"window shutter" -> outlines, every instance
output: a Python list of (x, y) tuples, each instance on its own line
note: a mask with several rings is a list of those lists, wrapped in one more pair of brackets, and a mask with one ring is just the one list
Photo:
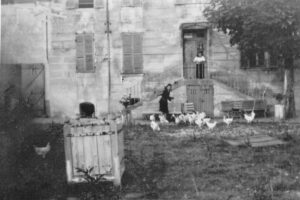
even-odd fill
[(123, 47), (123, 73), (142, 73), (143, 65), (142, 43), (142, 34), (138, 33), (127, 33), (122, 35)]
[(132, 6), (137, 7), (143, 6), (142, 5), (142, 0), (132, 0)]
[(124, 54), (123, 57), (123, 73), (133, 73), (133, 69), (132, 58), (132, 54)]
[(74, 9), (78, 8), (79, 4), (79, 0), (67, 0), (66, 4), (66, 8), (69, 9)]
[(127, 7), (131, 5), (131, 0), (122, 0), (122, 6)]
[(94, 71), (94, 63), (93, 59), (94, 49), (94, 45), (92, 44), (94, 44), (93, 40), (94, 42), (93, 34), (85, 34), (85, 52), (86, 70), (87, 72)]
[(135, 73), (142, 73), (143, 61), (143, 55), (141, 54), (134, 54), (133, 60), (134, 70)]
[(93, 8), (94, 6), (94, 0), (79, 0), (79, 6), (77, 7), (82, 8)]
[(133, 60), (134, 72), (137, 73), (142, 73), (143, 63), (142, 45), (142, 34), (134, 34), (133, 37)]
[(132, 49), (133, 51), (132, 44), (132, 35), (130, 34), (124, 34), (122, 35), (123, 47), (123, 73), (132, 73), (133, 71), (132, 54)]
[(89, 72), (94, 72), (95, 69), (94, 64), (94, 41), (93, 34), (80, 34), (76, 35), (76, 66), (77, 72), (82, 72), (80, 73)]
[(104, 0), (94, 0), (94, 8), (103, 8), (104, 6)]
[(131, 35), (133, 36), (133, 53), (142, 53), (142, 35), (140, 34), (135, 34)]
[(80, 34), (76, 35), (76, 68), (77, 72), (83, 72), (85, 69), (85, 53), (84, 42), (84, 38), (83, 34)]

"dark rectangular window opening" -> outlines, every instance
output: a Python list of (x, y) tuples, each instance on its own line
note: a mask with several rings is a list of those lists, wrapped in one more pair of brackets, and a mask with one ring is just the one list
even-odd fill
[(81, 8), (93, 8), (94, 7), (94, 3), (93, 0), (79, 0), (79, 4), (78, 7)]

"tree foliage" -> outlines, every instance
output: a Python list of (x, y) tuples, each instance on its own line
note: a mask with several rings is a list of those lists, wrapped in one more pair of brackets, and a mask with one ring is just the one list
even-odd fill
[(209, 21), (216, 25), (217, 28), (230, 36), (230, 43), (233, 45), (237, 44), (242, 51), (266, 51), (276, 53), (277, 56), (282, 56), (283, 58), (299, 56), (300, 48), (300, 0), (211, 0), (211, 5), (205, 10), (205, 14)]
[(294, 61), (300, 54), (300, 0), (211, 0), (211, 4), (205, 10), (205, 15), (210, 22), (215, 25), (218, 30), (222, 31), (230, 36), (230, 43), (233, 45), (238, 45), (240, 51), (246, 55), (252, 52), (268, 52), (279, 59), (284, 67), (285, 71), (284, 92), (285, 99), (284, 101), (287, 118), (295, 117), (294, 79)]

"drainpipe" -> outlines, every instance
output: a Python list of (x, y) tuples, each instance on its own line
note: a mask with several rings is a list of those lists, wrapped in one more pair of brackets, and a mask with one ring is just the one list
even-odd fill
[(111, 111), (111, 67), (110, 44), (110, 32), (111, 34), (110, 28), (110, 24), (109, 7), (109, 0), (106, 0), (106, 30), (105, 32), (107, 36), (107, 47), (108, 65), (108, 111), (109, 115)]

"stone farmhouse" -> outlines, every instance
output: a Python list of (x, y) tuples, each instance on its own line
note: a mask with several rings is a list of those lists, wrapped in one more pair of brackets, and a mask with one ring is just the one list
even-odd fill
[[(256, 99), (265, 99), (271, 105), (275, 104), (271, 94), (282, 92), (283, 82), (282, 72), (279, 67), (280, 63), (270, 52), (255, 52), (251, 55), (242, 55), (237, 47), (230, 45), (228, 36), (218, 31), (208, 23), (203, 14), (204, 9), (209, 5), (209, 0), (2, 0), (1, 27), (1, 69), (0, 90), (1, 94), (0, 103), (8, 109), (12, 109), (21, 99), (33, 107), (38, 116), (61, 117), (67, 116), (72, 118), (82, 114), (99, 116), (104, 113), (112, 112), (116, 113), (124, 108), (119, 102), (123, 95), (128, 94), (135, 98), (140, 99), (140, 104), (133, 111), (134, 118), (140, 118), (144, 112), (153, 112), (158, 111), (158, 95), (165, 85), (169, 83), (173, 84), (173, 90), (172, 94), (175, 98), (170, 105), (170, 111), (180, 111), (180, 105), (185, 102), (194, 101), (198, 110), (202, 110), (215, 116), (222, 116), (221, 101)], [(204, 67), (200, 75), (196, 74), (194, 58), (199, 51), (203, 52), (206, 59)], [(300, 111), (300, 72), (296, 69), (296, 107)]]

